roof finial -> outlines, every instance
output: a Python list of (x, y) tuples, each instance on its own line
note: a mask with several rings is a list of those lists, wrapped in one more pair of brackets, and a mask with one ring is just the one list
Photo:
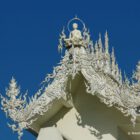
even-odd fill
[(107, 55), (109, 52), (109, 40), (107, 31), (106, 29), (105, 38), (105, 51)]

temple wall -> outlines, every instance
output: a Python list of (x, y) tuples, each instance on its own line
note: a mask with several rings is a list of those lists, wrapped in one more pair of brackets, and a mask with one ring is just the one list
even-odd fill
[[(123, 133), (122, 131), (121, 134), (118, 130), (118, 126), (121, 125), (126, 124), (130, 124), (130, 118), (124, 117), (123, 114), (114, 108), (108, 108), (105, 104), (100, 102), (98, 98), (89, 94), (85, 92), (84, 88), (80, 88), (80, 89), (74, 97), (74, 108), (70, 109), (71, 110), (66, 109), (62, 109), (56, 116), (47, 123), (47, 126), (52, 126), (52, 124), (56, 124), (57, 127), (62, 134), (66, 137), (71, 140), (118, 140), (118, 136), (119, 136), (119, 140), (128, 140), (128, 136), (127, 138)], [(123, 139), (120, 138), (122, 137)]]
[(63, 140), (63, 139), (60, 132), (59, 131), (59, 130), (54, 127), (49, 127), (47, 128), (43, 128), (41, 129), (39, 134), (37, 140)]
[[(128, 135), (127, 131), (125, 131), (128, 124), (131, 128), (133, 126), (132, 125), (130, 121), (130, 118), (126, 117), (119, 111), (113, 107), (108, 107), (103, 103), (101, 103), (97, 97), (87, 93), (86, 94), (84, 82), (78, 81), (75, 83), (79, 83), (77, 89), (73, 91), (72, 96), (74, 104), (74, 107), (70, 109), (65, 107), (62, 108), (57, 114), (44, 124), (41, 128), (45, 128), (56, 127), (61, 134), (65, 140), (130, 140), (130, 138)], [(139, 138), (134, 139), (132, 138), (134, 140), (139, 140)], [(40, 139), (43, 140), (51, 140), (49, 139)], [(122, 129), (124, 125), (125, 127), (126, 125), (125, 129)], [(46, 133), (47, 135), (47, 130)]]

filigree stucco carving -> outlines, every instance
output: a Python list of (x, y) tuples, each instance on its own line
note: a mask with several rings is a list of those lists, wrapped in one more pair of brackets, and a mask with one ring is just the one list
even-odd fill
[[(77, 30), (78, 27), (75, 23), (74, 27), (74, 31), (70, 31), (70, 35), (67, 39), (64, 28), (59, 40), (59, 45), (58, 47), (61, 51), (65, 46), (65, 54), (60, 62), (58, 66), (55, 67), (52, 74), (48, 74), (43, 82), (43, 85), (35, 95), (27, 100), (26, 94), (22, 97), (20, 93), (20, 88), (18, 88), (16, 82), (14, 78), (12, 78), (10, 85), (6, 92), (7, 97), (1, 96), (1, 101), (2, 109), (6, 114), (9, 117), (13, 120), (13, 125), (9, 124), (13, 131), (17, 131), (20, 139), (23, 134), (23, 129), (27, 129), (30, 128), (32, 123), (38, 119), (36, 116), (39, 115), (43, 115), (47, 110), (51, 108), (53, 101), (63, 98), (67, 100), (66, 98), (68, 93), (66, 88), (69, 77), (75, 78), (76, 74), (81, 74), (84, 76), (86, 88), (87, 93), (95, 95), (99, 98), (101, 102), (105, 103), (109, 107), (114, 106), (119, 110), (126, 116), (131, 116), (131, 120), (134, 126), (135, 125), (136, 117), (139, 116), (140, 96), (140, 64), (139, 62), (136, 71), (133, 75), (132, 82), (126, 77), (122, 78), (121, 70), (120, 70), (116, 61), (114, 53), (114, 49), (112, 49), (112, 53), (110, 55), (109, 49), (108, 36), (106, 31), (105, 36), (105, 40), (103, 45), (101, 35), (99, 35), (99, 40), (94, 43), (90, 38), (90, 34), (84, 23), (83, 30)], [(77, 17), (76, 20), (80, 20)]]

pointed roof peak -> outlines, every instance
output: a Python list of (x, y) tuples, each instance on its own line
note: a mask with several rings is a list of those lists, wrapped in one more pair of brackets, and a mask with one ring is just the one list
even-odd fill
[(101, 33), (99, 33), (99, 38), (101, 38)]
[(114, 54), (114, 47), (112, 47), (112, 54)]

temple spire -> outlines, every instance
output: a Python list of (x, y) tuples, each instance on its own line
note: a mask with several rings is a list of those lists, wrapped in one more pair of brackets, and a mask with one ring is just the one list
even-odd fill
[(140, 82), (140, 61), (139, 61), (136, 67), (136, 70), (134, 74), (133, 73), (133, 78), (137, 80), (139, 84)]
[(112, 48), (111, 58), (112, 62), (112, 66), (114, 67), (115, 65), (115, 61), (116, 61), (114, 52), (114, 48)]
[(108, 54), (109, 54), (109, 40), (107, 31), (106, 30), (105, 37), (105, 53)]
[(114, 48), (112, 48), (111, 59), (111, 70), (113, 75), (115, 75), (116, 68), (115, 64), (116, 66), (116, 61), (114, 52)]
[(16, 95), (17, 97), (20, 92), (20, 89), (17, 85), (17, 83), (15, 79), (14, 78), (13, 76), (12, 78), (9, 85), (9, 89), (6, 89), (7, 92), (6, 93), (7, 96), (12, 99), (15, 99)]
[(122, 85), (122, 80), (123, 82), (122, 77), (122, 73), (120, 69), (119, 71), (119, 81)]
[(102, 41), (101, 36), (101, 34), (99, 34), (98, 46), (99, 48), (99, 53), (102, 53), (103, 49)]
[(91, 42), (91, 52), (93, 55), (95, 50), (94, 49), (94, 45), (92, 41)]

